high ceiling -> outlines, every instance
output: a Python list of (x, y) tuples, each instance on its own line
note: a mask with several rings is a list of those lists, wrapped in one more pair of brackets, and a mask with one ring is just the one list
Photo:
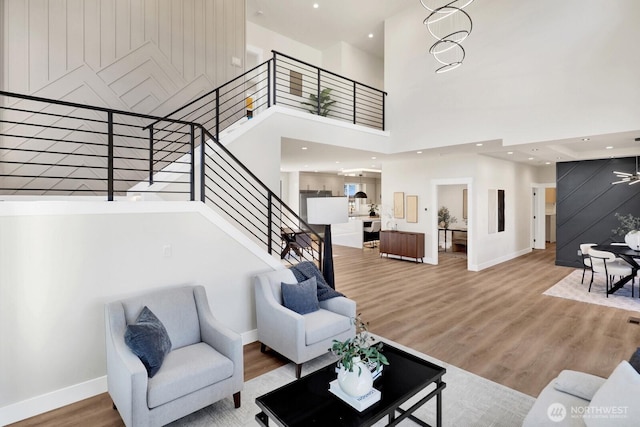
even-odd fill
[[(282, 146), (282, 170), (287, 171), (295, 170), (340, 173), (345, 170), (381, 169), (382, 163), (386, 161), (413, 158), (417, 155), (442, 156), (474, 152), (502, 159), (520, 162), (537, 166), (552, 165), (559, 161), (570, 161), (612, 157), (626, 157), (640, 155), (640, 143), (634, 140), (640, 136), (640, 130), (603, 135), (580, 135), (562, 140), (533, 142), (528, 144), (503, 147), (499, 141), (476, 141), (457, 146), (416, 150), (410, 152), (386, 155), (284, 138)], [(247, 17), (249, 21), (320, 50), (325, 49), (340, 41), (344, 41), (360, 49), (382, 58), (384, 57), (384, 20), (420, 0), (247, 0)]]
[[(384, 57), (384, 23), (385, 19), (414, 4), (417, 0), (247, 0), (247, 20), (254, 23), (319, 50), (323, 50), (341, 41), (345, 42), (380, 58)], [(370, 39), (369, 34), (374, 35)], [(314, 8), (315, 3), (318, 7)]]

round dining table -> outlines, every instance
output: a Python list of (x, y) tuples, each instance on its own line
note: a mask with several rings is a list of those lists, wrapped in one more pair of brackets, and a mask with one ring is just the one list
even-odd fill
[(622, 277), (619, 281), (615, 282), (607, 292), (611, 294), (622, 288), (625, 284), (634, 279), (640, 269), (640, 265), (638, 263), (640, 260), (640, 251), (635, 251), (626, 245), (606, 244), (593, 246), (592, 249), (601, 251), (611, 252), (629, 264), (632, 268), (632, 272), (630, 275)]

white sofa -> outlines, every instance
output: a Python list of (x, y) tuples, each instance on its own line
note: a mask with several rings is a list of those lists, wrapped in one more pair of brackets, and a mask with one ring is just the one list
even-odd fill
[(623, 427), (640, 426), (640, 406), (637, 401), (640, 394), (640, 374), (626, 361), (622, 361), (607, 379), (581, 372), (567, 370), (563, 371), (543, 389), (524, 421), (522, 427), (542, 427), (546, 426), (579, 427)]

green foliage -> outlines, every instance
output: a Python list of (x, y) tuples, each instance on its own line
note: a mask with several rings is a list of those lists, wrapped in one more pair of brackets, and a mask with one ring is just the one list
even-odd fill
[[(330, 111), (331, 107), (336, 101), (331, 99), (330, 93), (332, 89), (328, 88), (324, 88), (320, 93), (320, 116), (326, 117)], [(313, 114), (318, 114), (318, 96), (315, 94), (309, 94), (309, 101), (302, 102), (302, 106), (303, 105), (307, 106), (308, 111)]]
[(443, 206), (438, 210), (438, 224), (444, 228), (448, 228), (449, 224), (455, 222), (457, 222), (457, 218), (451, 215), (447, 207)]
[(615, 213), (615, 217), (620, 221), (620, 226), (612, 230), (612, 234), (619, 236), (624, 236), (631, 231), (636, 230), (640, 230), (640, 217), (635, 217), (631, 214), (625, 215), (620, 215), (619, 213)]
[(356, 327), (356, 334), (354, 338), (343, 341), (333, 340), (333, 344), (330, 350), (332, 353), (340, 357), (340, 364), (348, 371), (353, 372), (353, 357), (359, 357), (366, 364), (372, 367), (374, 364), (376, 370), (382, 365), (389, 365), (388, 360), (382, 353), (383, 342), (372, 344), (376, 340), (368, 334), (368, 323), (363, 322), (359, 315), (352, 320)]
[(374, 214), (377, 213), (378, 208), (377, 204), (371, 203), (373, 204), (369, 204), (369, 212), (370, 214)]

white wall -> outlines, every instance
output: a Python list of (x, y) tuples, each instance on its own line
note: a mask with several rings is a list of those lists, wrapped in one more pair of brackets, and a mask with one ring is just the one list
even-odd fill
[[(104, 303), (152, 288), (192, 283), (205, 285), (214, 315), (232, 329), (246, 335), (256, 327), (251, 278), (253, 274), (273, 268), (246, 245), (236, 240), (205, 217), (210, 212), (199, 203), (56, 202), (4, 202), (0, 208), (0, 359), (0, 424), (4, 425), (17, 403), (103, 377), (106, 373), (103, 311)], [(148, 206), (162, 206), (154, 213)]]
[(245, 2), (230, 0), (154, 0), (48, 1), (4, 1), (3, 40), (3, 74), (0, 85), (4, 90), (146, 113), (164, 114), (184, 104), (190, 99), (223, 83), (240, 74), (243, 68), (232, 65), (232, 57), (243, 59), (245, 55)]
[(394, 144), (403, 150), (487, 140), (502, 139), (506, 145), (567, 138), (637, 129), (640, 115), (640, 55), (635, 55), (640, 34), (637, 18), (640, 14), (640, 3), (636, 0), (620, 0), (612, 3), (600, 0), (544, 0), (521, 2), (509, 0), (492, 0), (488, 2), (473, 2), (467, 9), (473, 20), (473, 31), (464, 44), (467, 55), (463, 65), (454, 71), (435, 75), (436, 62), (427, 51), (432, 42), (422, 22), (427, 13), (418, 2), (385, 22), (385, 88), (389, 93), (387, 114), (389, 129), (393, 130)]
[[(466, 155), (453, 158), (435, 157), (421, 157), (415, 160), (385, 164), (383, 168), (382, 190), (383, 212), (393, 206), (393, 192), (402, 192), (406, 195), (418, 195), (418, 223), (407, 223), (406, 219), (394, 219), (399, 230), (421, 232), (425, 233), (425, 257), (427, 262), (437, 263), (437, 210), (442, 203), (433, 204), (431, 200), (436, 200), (433, 193), (438, 187), (435, 183), (466, 180), (473, 185), (467, 185), (469, 192), (469, 269), (480, 270), (523, 254), (530, 251), (530, 232), (531, 192), (530, 185), (533, 180), (534, 168), (514, 163), (477, 155)], [(503, 233), (488, 234), (488, 189), (504, 189), (506, 193), (506, 228)], [(383, 222), (383, 228), (386, 228), (386, 218)]]
[(356, 81), (373, 87), (377, 89), (384, 90), (384, 60), (361, 50), (345, 42), (341, 41), (322, 51), (322, 67)]
[(246, 40), (248, 45), (258, 47), (264, 51), (264, 61), (272, 56), (272, 50), (288, 55), (316, 66), (322, 66), (322, 53), (318, 50), (268, 29), (247, 21), (246, 24)]

